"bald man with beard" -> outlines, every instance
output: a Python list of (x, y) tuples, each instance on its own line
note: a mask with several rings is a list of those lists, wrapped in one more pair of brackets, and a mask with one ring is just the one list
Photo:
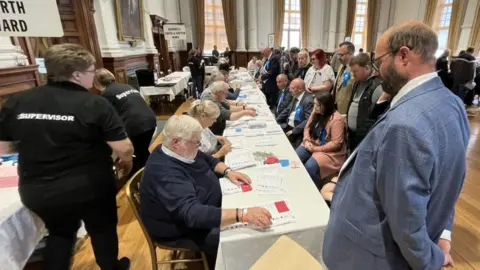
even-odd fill
[(438, 46), (438, 37), (431, 28), (420, 22), (408, 22), (391, 28), (384, 33), (377, 44), (375, 66), (383, 80), (383, 90), (392, 96), (390, 107), (379, 119), (362, 142), (352, 154), (341, 169), (333, 195), (329, 222), (326, 229), (323, 246), (323, 259), (329, 270), (365, 269), (439, 269), (453, 264), (450, 252), (450, 234), (453, 224), (454, 206), (463, 184), (466, 171), (466, 151), (469, 140), (469, 124), (462, 101), (445, 87), (435, 71), (435, 56)]

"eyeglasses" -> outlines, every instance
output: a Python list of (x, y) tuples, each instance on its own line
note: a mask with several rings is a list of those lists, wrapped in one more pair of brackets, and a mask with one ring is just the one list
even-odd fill
[(191, 144), (196, 146), (197, 148), (201, 146), (202, 145), (201, 141), (195, 142), (196, 141), (184, 140), (187, 142)]
[(385, 57), (387, 55), (391, 53), (389, 52), (386, 53), (374, 59), (372, 65), (373, 69), (378, 72), (381, 64), (382, 63), (381, 59)]

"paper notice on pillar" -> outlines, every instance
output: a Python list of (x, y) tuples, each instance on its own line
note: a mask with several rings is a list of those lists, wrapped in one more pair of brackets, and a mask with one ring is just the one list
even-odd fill
[(57, 5), (56, 0), (22, 0), (12, 1), (0, 0), (0, 36), (16, 36), (53, 37), (62, 37), (64, 34)]
[(175, 40), (186, 40), (186, 29), (184, 24), (164, 24), (163, 28), (164, 30), (165, 39), (168, 40), (174, 41)]

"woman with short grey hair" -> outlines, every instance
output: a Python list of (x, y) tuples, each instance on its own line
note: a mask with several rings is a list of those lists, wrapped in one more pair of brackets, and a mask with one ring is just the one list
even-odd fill
[[(211, 101), (207, 100), (202, 101), (198, 100), (193, 103), (188, 112), (189, 115), (197, 120), (201, 124), (203, 131), (201, 137), (201, 145), (199, 150), (207, 154), (207, 155), (211, 155), (215, 158), (221, 158), (231, 151), (231, 144), (225, 137), (221, 136), (215, 136), (209, 128), (213, 124), (220, 115), (220, 110), (216, 104)], [(217, 147), (219, 142), (222, 146), (219, 150)]]
[(266, 209), (257, 207), (247, 208), (225, 209), (221, 208), (222, 194), (218, 174), (229, 180), (235, 185), (250, 184), (250, 178), (245, 174), (231, 170), (228, 166), (218, 160), (198, 150), (201, 143), (202, 126), (195, 118), (185, 115), (171, 117), (167, 122), (163, 131), (163, 144), (152, 152), (145, 169), (140, 187), (141, 217), (150, 236), (160, 244), (174, 248), (185, 248), (195, 251), (205, 251), (210, 268), (214, 269), (219, 242), (220, 228), (239, 222), (245, 222), (263, 228), (271, 227), (271, 215)]

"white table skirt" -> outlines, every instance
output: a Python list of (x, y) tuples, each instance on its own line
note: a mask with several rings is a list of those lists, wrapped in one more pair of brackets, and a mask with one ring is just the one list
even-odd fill
[(148, 86), (140, 87), (140, 92), (142, 96), (163, 95), (170, 95), (170, 100), (172, 100), (182, 91), (188, 87), (188, 82), (191, 76), (191, 72), (174, 72), (164, 77), (173, 79), (169, 81), (164, 81), (161, 77), (156, 83), (164, 83), (171, 84), (175, 83), (175, 85), (170, 87), (166, 87)]
[[(17, 187), (0, 188), (0, 269), (11, 270), (19, 270), (23, 269), (31, 255), (42, 238), (47, 235), (47, 231), (43, 222), (40, 218), (24, 206), (21, 202)], [(77, 234), (77, 238), (87, 235), (82, 222), (82, 226)]]
[[(287, 235), (303, 247), (323, 265), (322, 248), (325, 229), (327, 225), (330, 211), (304, 167), (296, 168), (286, 167), (281, 169), (287, 185), (287, 192), (282, 195), (259, 195), (256, 189), (256, 176), (258, 171), (255, 167), (239, 170), (251, 176), (253, 189), (251, 192), (223, 195), (222, 208), (231, 208), (252, 207), (264, 202), (268, 202), (287, 199), (292, 210), (296, 217), (296, 222), (271, 228), (266, 231), (258, 231), (247, 228), (243, 228), (232, 230), (222, 231), (220, 235), (220, 242), (215, 269), (220, 270), (226, 269), (231, 270), (237, 270), (249, 269), (281, 235)], [(270, 152), (280, 158), (295, 160), (300, 164), (300, 160), (284, 134), (269, 135), (277, 145), (265, 147), (254, 147), (251, 151)], [(260, 137), (245, 137), (247, 145), (255, 145), (255, 141), (260, 140)]]

